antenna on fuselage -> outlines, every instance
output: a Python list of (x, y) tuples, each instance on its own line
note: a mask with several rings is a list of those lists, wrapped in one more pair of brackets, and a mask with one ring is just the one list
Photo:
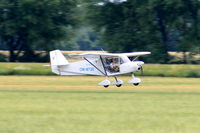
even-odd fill
[(106, 51), (102, 48), (101, 47), (101, 51), (105, 52)]

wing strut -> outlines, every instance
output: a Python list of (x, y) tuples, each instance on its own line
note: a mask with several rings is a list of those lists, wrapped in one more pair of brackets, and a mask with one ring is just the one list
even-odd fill
[[(107, 76), (107, 73), (102, 72), (100, 69), (91, 62), (86, 58), (84, 57), (85, 60), (93, 66), (100, 72), (105, 76)], [(102, 63), (103, 63), (103, 62), (102, 61)], [(105, 68), (104, 69), (105, 71)]]
[(108, 76), (107, 71), (106, 73), (105, 65), (104, 65), (102, 57), (100, 55), (101, 62), (103, 66), (105, 74), (105, 76)]
[(132, 61), (138, 60), (136, 59), (140, 57), (139, 56), (135, 57)]

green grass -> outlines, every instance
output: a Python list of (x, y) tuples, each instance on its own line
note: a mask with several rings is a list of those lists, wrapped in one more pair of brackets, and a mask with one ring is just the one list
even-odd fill
[[(151, 76), (170, 77), (200, 77), (200, 65), (170, 65), (152, 64), (145, 64), (144, 67), (144, 76)], [(47, 63), (0, 63), (0, 75), (56, 75), (52, 73), (50, 67), (46, 67), (42, 66), (49, 63)], [(141, 73), (139, 72), (135, 74), (137, 75), (141, 75)]]
[[(105, 78), (101, 77), (87, 76), (76, 77), (44, 76), (0, 76), (0, 132), (3, 133), (103, 133), (175, 133), (199, 133), (200, 127), (200, 79), (196, 78), (172, 78), (150, 77), (142, 77), (143, 81), (140, 86), (125, 85), (120, 88), (112, 86), (105, 88), (95, 85)], [(122, 80), (126, 81), (130, 79), (130, 77), (121, 77)]]
[(144, 67), (144, 75), (149, 76), (154, 76), (171, 77), (200, 77), (200, 65), (189, 65), (185, 64), (177, 65), (172, 65), (156, 64), (145, 64)]
[(46, 67), (42, 65), (46, 65), (49, 63), (0, 63), (0, 75), (55, 75), (51, 72), (50, 67)]

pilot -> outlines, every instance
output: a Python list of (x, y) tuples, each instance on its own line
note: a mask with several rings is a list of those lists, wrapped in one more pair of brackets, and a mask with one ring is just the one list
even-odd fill
[(112, 61), (110, 65), (111, 69), (115, 72), (119, 72), (119, 65), (117, 59), (112, 59)]

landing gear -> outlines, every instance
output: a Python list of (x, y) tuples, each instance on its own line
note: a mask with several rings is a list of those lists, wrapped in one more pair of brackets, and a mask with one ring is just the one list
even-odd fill
[(107, 76), (106, 79), (100, 82), (99, 85), (106, 87), (104, 88), (110, 87), (108, 86), (112, 83), (107, 79)]
[(104, 85), (105, 88), (109, 87), (109, 85)]
[(123, 81), (119, 79), (118, 80), (116, 76), (115, 79), (116, 80), (111, 83), (108, 79), (108, 77), (106, 77), (106, 79), (100, 82), (99, 85), (106, 87), (105, 88), (109, 87), (110, 84), (115, 85), (118, 87), (121, 87), (123, 83)]
[(133, 85), (138, 86), (140, 84), (138, 83), (133, 83)]
[(136, 86), (138, 86), (141, 81), (141, 79), (139, 78), (137, 78), (133, 75), (135, 74), (132, 74), (132, 78), (128, 83), (132, 84)]
[(115, 86), (120, 87), (123, 85), (121, 84)]
[(119, 79), (116, 78), (118, 77), (114, 77), (115, 79), (114, 83), (113, 81), (112, 84), (118, 86), (116, 87), (121, 87), (123, 83), (123, 81)]
[[(115, 75), (114, 79), (115, 77), (115, 81), (111, 82), (110, 83), (110, 79), (109, 81), (107, 76), (106, 79), (100, 82), (99, 85), (104, 86), (106, 88), (110, 86), (111, 85), (115, 85), (117, 87), (121, 87), (123, 84), (124, 83), (123, 80), (118, 79)], [(135, 86), (138, 86), (140, 84), (141, 80), (141, 79), (134, 76), (134, 74), (132, 74), (132, 78), (129, 82), (128, 80), (128, 83), (133, 85)]]

